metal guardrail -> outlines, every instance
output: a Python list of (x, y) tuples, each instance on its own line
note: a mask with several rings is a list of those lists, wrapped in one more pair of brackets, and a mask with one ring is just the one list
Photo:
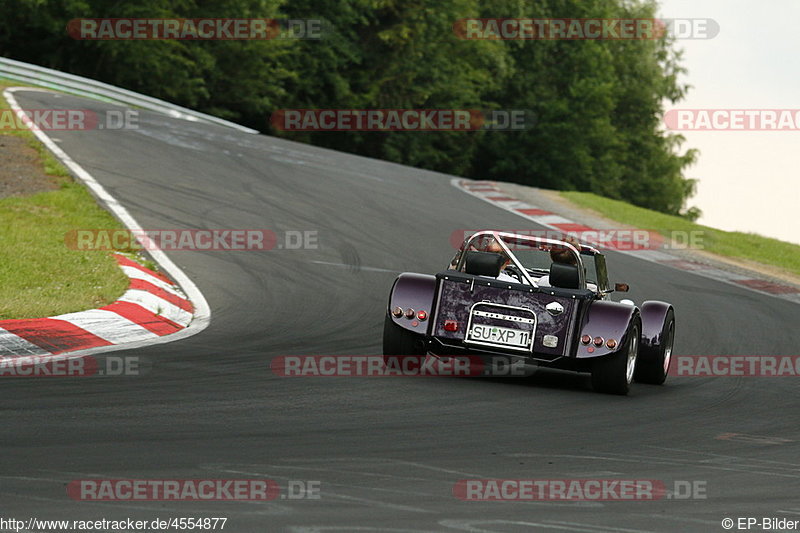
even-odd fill
[(211, 123), (235, 129), (243, 132), (257, 134), (257, 130), (245, 127), (232, 122), (176, 105), (154, 98), (98, 81), (23, 62), (5, 58), (0, 58), (0, 78), (5, 78), (81, 96), (87, 96), (115, 103), (134, 106), (162, 113), (177, 118), (197, 122)]

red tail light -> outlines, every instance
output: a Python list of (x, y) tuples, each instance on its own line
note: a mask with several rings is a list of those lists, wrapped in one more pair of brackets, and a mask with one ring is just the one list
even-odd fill
[(598, 336), (593, 339), (593, 341), (594, 345), (598, 347), (602, 346), (604, 342), (604, 340), (602, 337)]
[(586, 345), (590, 344), (591, 340), (592, 340), (590, 336), (591, 335), (586, 334), (581, 337), (581, 342), (585, 345)]
[(423, 321), (427, 319), (427, 312), (423, 310), (419, 310), (417, 314), (417, 318), (421, 321)]
[(453, 332), (458, 331), (458, 322), (455, 320), (445, 320), (444, 327), (445, 331)]

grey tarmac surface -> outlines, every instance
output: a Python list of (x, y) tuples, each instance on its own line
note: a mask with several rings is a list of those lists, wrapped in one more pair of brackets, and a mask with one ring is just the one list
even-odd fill
[[(402, 271), (434, 272), (444, 268), (454, 252), (449, 237), (454, 230), (481, 226), (519, 229), (524, 220), (452, 188), (449, 176), (210, 125), (199, 125), (141, 111), (138, 130), (53, 132), (61, 147), (109, 190), (145, 228), (257, 228), (318, 231), (319, 248), (312, 250), (169, 252), (202, 291), (213, 309), (211, 326), (185, 341), (112, 354), (140, 356), (153, 364), (148, 374), (136, 378), (2, 379), (0, 458), (0, 493), (3, 518), (104, 519), (227, 516), (226, 531), (580, 531), (585, 532), (720, 531), (723, 517), (800, 517), (800, 416), (797, 378), (670, 378), (665, 386), (635, 385), (628, 398), (593, 393), (587, 375), (540, 371), (528, 378), (486, 379), (410, 378), (282, 378), (270, 371), (270, 361), (278, 355), (379, 354), (386, 297), (395, 275)], [(676, 355), (798, 355), (798, 305), (609, 252), (612, 280), (630, 282), (632, 300), (661, 299), (674, 303), (678, 322)], [(65, 487), (72, 480), (88, 478), (252, 478), (319, 481), (321, 498), (264, 502), (80, 502), (68, 498)], [(655, 479), (673, 488), (675, 482), (701, 482), (706, 499), (618, 502), (463, 502), (452, 495), (455, 482), (466, 478), (559, 479), (596, 478)], [(25, 92), (16, 94), (23, 108), (90, 108), (102, 113), (115, 106), (74, 97)]]

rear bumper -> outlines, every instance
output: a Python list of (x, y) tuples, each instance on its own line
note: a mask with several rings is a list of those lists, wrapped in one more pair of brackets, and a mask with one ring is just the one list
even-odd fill
[(449, 339), (444, 341), (435, 337), (425, 339), (425, 347), (428, 353), (439, 357), (454, 356), (467, 356), (478, 357), (491, 367), (493, 360), (501, 360), (505, 362), (520, 363), (527, 365), (581, 372), (590, 372), (592, 359), (580, 359), (565, 356), (535, 353), (523, 353), (510, 351), (494, 350), (483, 348), (467, 347), (462, 343), (455, 343)]

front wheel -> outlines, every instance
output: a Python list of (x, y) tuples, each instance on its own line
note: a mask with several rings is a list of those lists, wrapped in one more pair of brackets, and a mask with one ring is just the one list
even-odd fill
[(637, 316), (630, 324), (626, 333), (626, 341), (622, 348), (612, 354), (599, 358), (594, 363), (591, 371), (592, 387), (599, 392), (613, 394), (626, 395), (629, 391), (635, 372), (639, 346), (641, 327), (641, 319)]
[(675, 324), (674, 311), (670, 308), (664, 321), (659, 339), (659, 344), (652, 348), (648, 347), (644, 347), (636, 369), (635, 378), (637, 382), (660, 385), (664, 383), (667, 377), (669, 370), (673, 348), (674, 340)]

